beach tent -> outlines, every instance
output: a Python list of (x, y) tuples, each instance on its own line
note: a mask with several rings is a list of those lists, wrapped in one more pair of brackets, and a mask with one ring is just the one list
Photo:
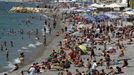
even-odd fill
[(87, 50), (86, 46), (84, 45), (79, 45), (78, 47), (81, 49), (82, 53), (82, 54), (86, 54)]

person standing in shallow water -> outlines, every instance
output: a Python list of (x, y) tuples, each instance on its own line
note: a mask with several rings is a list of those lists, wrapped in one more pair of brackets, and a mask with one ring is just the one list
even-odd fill
[(3, 45), (1, 45), (1, 51), (3, 51)]
[(6, 47), (7, 46), (7, 42), (5, 40), (4, 42), (4, 46)]
[(6, 47), (6, 60), (9, 61), (9, 51)]
[(36, 30), (36, 35), (40, 34), (39, 33), (39, 30), (37, 28)]
[(13, 41), (10, 41), (11, 47), (14, 47), (14, 45)]

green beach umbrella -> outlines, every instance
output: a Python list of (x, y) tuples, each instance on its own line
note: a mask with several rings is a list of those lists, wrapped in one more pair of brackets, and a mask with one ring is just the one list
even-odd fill
[(48, 62), (51, 62), (52, 58), (52, 56), (48, 56), (47, 60), (48, 58)]

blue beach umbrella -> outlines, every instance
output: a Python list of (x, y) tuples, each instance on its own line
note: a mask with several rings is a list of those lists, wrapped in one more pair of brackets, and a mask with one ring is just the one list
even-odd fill
[(85, 14), (81, 17), (84, 19), (88, 21), (88, 22), (92, 22), (96, 20), (95, 19), (91, 14)]
[(86, 9), (85, 8), (82, 8), (78, 9), (74, 10), (74, 11), (79, 12), (86, 12)]
[(91, 16), (89, 16), (86, 20), (90, 22), (96, 21), (95, 20), (95, 18)]
[(108, 16), (107, 16), (103, 14), (97, 14), (95, 18), (97, 22), (103, 21), (108, 19)]

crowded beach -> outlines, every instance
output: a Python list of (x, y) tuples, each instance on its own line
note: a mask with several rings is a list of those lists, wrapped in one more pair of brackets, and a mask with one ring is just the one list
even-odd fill
[[(51, 72), (56, 72), (52, 74), (55, 75), (114, 75), (118, 74), (123, 75), (131, 75), (134, 73), (129, 73), (125, 72), (132, 66), (134, 65), (130, 65), (129, 61), (133, 60), (130, 54), (134, 54), (132, 53), (128, 53), (128, 51), (131, 52), (131, 51), (134, 46), (133, 47), (134, 29), (133, 23), (132, 21), (130, 26), (127, 22), (126, 17), (124, 21), (124, 16), (127, 15), (127, 17), (129, 16), (133, 17), (133, 14), (126, 14), (127, 11), (125, 13), (121, 12), (117, 12), (113, 10), (113, 7), (109, 9), (108, 6), (105, 11), (105, 8), (100, 8), (98, 8), (103, 10), (101, 12), (99, 9), (99, 11), (95, 8), (89, 9), (76, 6), (77, 7), (67, 8), (66, 10), (62, 8), (54, 8), (53, 12), (54, 11), (57, 10), (61, 10), (55, 14), (53, 18), (56, 19), (60, 19), (60, 22), (56, 21), (53, 25), (54, 27), (62, 21), (62, 27), (64, 24), (64, 28), (62, 28), (55, 34), (55, 38), (58, 38), (63, 35), (63, 39), (60, 40), (62, 41), (58, 41), (58, 46), (56, 45), (57, 48), (51, 50), (51, 53), (49, 53), (49, 56), (45, 57), (40, 61), (34, 62), (36, 63), (31, 64), (29, 68), (21, 70), (21, 73), (17, 75), (47, 75), (46, 72), (50, 72), (48, 74), (52, 75)], [(15, 65), (14, 71), (18, 70), (18, 65)], [(61, 15), (58, 14), (63, 14)]]

